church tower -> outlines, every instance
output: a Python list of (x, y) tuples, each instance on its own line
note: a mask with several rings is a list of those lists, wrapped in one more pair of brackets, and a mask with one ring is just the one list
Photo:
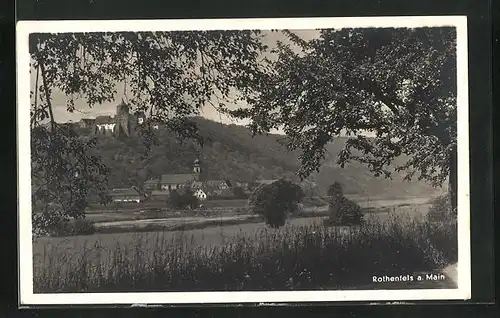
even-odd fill
[(195, 176), (196, 181), (199, 181), (200, 179), (201, 169), (200, 160), (198, 158), (194, 161), (193, 168), (193, 172)]

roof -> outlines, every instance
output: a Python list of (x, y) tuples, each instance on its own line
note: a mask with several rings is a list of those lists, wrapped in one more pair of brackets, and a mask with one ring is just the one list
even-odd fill
[(108, 115), (106, 116), (100, 116), (96, 117), (95, 122), (98, 124), (105, 124), (112, 123), (114, 122), (112, 117)]
[(203, 182), (201, 181), (194, 181), (191, 183), (191, 187), (194, 188), (199, 188), (203, 187)]
[(82, 118), (80, 121), (82, 122), (91, 123), (95, 121), (95, 119), (93, 118)]
[(118, 189), (113, 189), (109, 194), (109, 195), (114, 196), (140, 196), (140, 195), (135, 189), (131, 188), (120, 188)]
[(147, 184), (158, 184), (160, 180), (158, 179), (151, 179), (149, 180), (148, 180), (144, 183)]
[(190, 182), (195, 180), (195, 175), (191, 174), (166, 174), (161, 176), (161, 180), (160, 183), (163, 184), (182, 184)]
[(228, 181), (224, 180), (208, 180), (206, 181), (205, 182), (205, 186), (221, 186), (223, 185), (230, 186), (230, 183)]
[(151, 196), (168, 196), (169, 194), (168, 192), (157, 190), (155, 190), (151, 192)]

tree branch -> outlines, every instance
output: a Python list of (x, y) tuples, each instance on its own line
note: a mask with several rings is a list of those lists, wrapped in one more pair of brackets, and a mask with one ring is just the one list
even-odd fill
[(32, 125), (35, 127), (37, 126), (37, 117), (36, 119), (38, 108), (38, 92), (39, 74), (40, 66), (38, 62), (37, 64), (37, 68), (35, 85), (35, 89), (34, 96), (35, 94), (34, 109), (34, 117)]
[(53, 132), (55, 129), (55, 121), (52, 108), (51, 97), (49, 92), (48, 87), (45, 68), (43, 61), (39, 61), (39, 64), (41, 72), (46, 99), (47, 105), (49, 110), (51, 126)]

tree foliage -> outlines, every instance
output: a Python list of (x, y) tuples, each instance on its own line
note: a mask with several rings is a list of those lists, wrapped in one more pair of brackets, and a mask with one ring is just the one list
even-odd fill
[(190, 208), (191, 209), (198, 207), (199, 201), (197, 197), (196, 197), (191, 189), (187, 189), (184, 191), (180, 192), (176, 190), (172, 190), (169, 195), (167, 199), (167, 204), (173, 208), (182, 209)]
[(342, 166), (353, 160), (366, 164), (376, 176), (391, 177), (390, 164), (403, 154), (408, 156), (408, 161), (396, 167), (395, 171), (406, 171), (406, 180), (416, 178), (428, 181), (435, 186), (440, 186), (449, 177), (450, 189), (456, 190), (455, 170), (456, 166), (456, 32), (454, 28), (381, 28), (337, 29), (321, 30), (318, 38), (306, 42), (288, 31), (290, 41), (302, 49), (294, 50), (288, 45), (280, 43), (276, 51), (278, 57), (273, 66), (273, 75), (258, 101), (250, 108), (240, 109), (232, 113), (239, 118), (251, 118), (250, 127), (254, 133), (262, 133), (281, 126), (288, 137), (287, 144), (289, 149), (302, 151), (299, 175), (304, 177), (319, 169), (321, 161), (325, 158), (325, 146), (341, 135), (351, 136), (345, 147), (338, 157), (338, 163)]
[(288, 180), (281, 179), (270, 184), (258, 187), (251, 195), (248, 203), (249, 209), (252, 213), (261, 215), (265, 218), (266, 224), (276, 228), (285, 224), (286, 217), (287, 213), (292, 213), (296, 211), (300, 202), (303, 198), (304, 194), (300, 186)]
[(248, 196), (243, 188), (237, 186), (232, 188), (232, 192), (234, 196), (234, 198), (239, 199), (247, 199), (248, 197)]
[(325, 220), (326, 224), (333, 225), (360, 225), (363, 221), (363, 214), (359, 205), (353, 201), (346, 198), (343, 194), (342, 186), (339, 182), (335, 182), (328, 188), (328, 195), (330, 196), (329, 203), (329, 217)]
[(108, 203), (109, 199), (105, 192), (107, 181), (108, 168), (100, 163), (100, 159), (89, 151), (95, 144), (95, 139), (83, 140), (69, 125), (55, 125), (52, 131), (43, 126), (37, 126), (31, 130), (31, 141), (32, 163), (32, 198), (33, 210), (37, 213), (34, 217), (34, 227), (40, 229), (41, 233), (49, 232), (61, 222), (68, 218), (80, 219), (84, 217), (84, 211), (88, 204), (88, 198), (93, 195), (98, 197), (101, 203)]
[[(262, 135), (253, 137), (246, 127), (234, 125), (225, 125), (202, 118), (195, 118), (196, 123), (205, 141), (201, 155), (201, 180), (228, 180), (248, 182), (250, 187), (255, 180), (273, 180), (284, 178), (299, 183), (299, 179), (295, 174), (300, 165), (297, 159), (300, 152), (290, 152), (276, 141), (284, 137), (280, 135)], [(195, 140), (181, 142), (167, 130), (160, 127), (156, 132), (160, 141), (158, 145), (154, 145), (146, 158), (142, 158), (144, 147), (137, 136), (121, 140), (106, 136), (98, 137), (96, 145), (96, 150), (102, 158), (102, 163), (109, 168), (108, 183), (109, 188), (124, 188), (133, 185), (141, 186), (146, 180), (159, 178), (162, 174), (191, 173), (193, 162), (196, 158)], [(341, 138), (334, 144), (328, 144), (328, 153), (320, 172), (311, 176), (314, 183), (306, 182), (301, 185), (307, 196), (325, 195), (333, 177), (343, 185), (344, 192), (361, 194), (368, 193), (372, 196), (386, 195), (390, 189), (392, 195), (416, 195), (433, 193), (434, 189), (423, 181), (414, 181), (408, 184), (400, 179), (390, 180), (372, 177), (367, 168), (357, 161), (343, 169), (335, 165), (337, 156), (343, 149), (347, 138)]]
[(31, 34), (30, 40), (33, 63), (36, 68), (40, 64), (44, 83), (50, 93), (56, 88), (68, 96), (67, 110), (71, 112), (75, 111), (74, 98), (84, 98), (90, 107), (105, 102), (113, 101), (117, 93), (117, 84), (126, 81), (128, 89), (129, 103), (134, 106), (134, 111), (147, 113), (149, 122), (158, 121), (167, 124), (170, 129), (184, 137), (196, 137), (196, 129), (186, 118), (191, 115), (197, 115), (203, 106), (208, 103), (221, 110), (225, 108), (224, 99), (231, 93), (236, 94), (237, 100), (244, 100), (253, 95), (252, 91), (259, 83), (262, 73), (257, 63), (259, 52), (265, 48), (258, 39), (259, 31), (206, 31), (186, 32), (175, 32), (70, 33), (52, 34)]
[[(83, 216), (83, 209), (92, 189), (103, 197), (106, 187), (106, 172), (98, 157), (92, 154), (96, 142), (88, 140), (82, 140), (54, 118), (53, 93), (58, 92), (67, 95), (66, 108), (68, 112), (76, 112), (75, 99), (84, 99), (90, 108), (105, 102), (112, 102), (116, 97), (118, 84), (125, 81), (127, 90), (125, 94), (135, 113), (141, 112), (147, 115), (146, 128), (139, 131), (147, 150), (157, 141), (151, 123), (163, 123), (181, 139), (192, 138), (203, 144), (196, 125), (188, 118), (198, 114), (204, 105), (210, 104), (218, 110), (225, 110), (224, 100), (230, 95), (238, 100), (253, 99), (255, 87), (261, 86), (262, 71), (258, 66), (259, 51), (266, 49), (259, 40), (259, 31), (199, 31), (193, 32), (148, 32), (31, 34), (29, 40), (32, 72), (36, 72), (35, 84), (31, 92), (32, 102), (31, 109), (33, 181), (33, 194), (41, 207), (53, 202), (62, 208), (62, 215), (77, 217)], [(71, 180), (78, 169), (79, 176), (75, 183)]]

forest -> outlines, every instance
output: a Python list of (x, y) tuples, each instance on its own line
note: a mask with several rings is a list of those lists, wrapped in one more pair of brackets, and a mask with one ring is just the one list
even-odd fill
[[(247, 182), (263, 179), (265, 180), (286, 178), (299, 182), (296, 172), (300, 165), (298, 159), (299, 151), (289, 151), (283, 144), (285, 136), (277, 134), (252, 135), (246, 127), (233, 124), (228, 125), (198, 117), (194, 119), (204, 140), (203, 148), (192, 140), (181, 140), (169, 131), (161, 128), (156, 133), (158, 142), (149, 151), (147, 155), (145, 146), (137, 136), (124, 139), (117, 139), (111, 136), (98, 136), (95, 151), (109, 169), (108, 188), (114, 188), (134, 186), (141, 186), (147, 179), (159, 177), (163, 174), (192, 173), (192, 162), (199, 156), (202, 162), (201, 178), (208, 180), (217, 180), (224, 179)], [(328, 145), (328, 155), (319, 172), (313, 174), (307, 179), (316, 183), (316, 195), (325, 195), (329, 185), (335, 180), (344, 184), (346, 193), (374, 197), (385, 197), (389, 191), (392, 196), (415, 196), (433, 194), (436, 190), (425, 182), (415, 180), (408, 182), (403, 180), (402, 174), (394, 174), (392, 180), (381, 177), (376, 177), (362, 164), (355, 162), (349, 164), (343, 169), (336, 164), (336, 157), (344, 147), (347, 139), (340, 137)], [(81, 130), (80, 134), (85, 137), (89, 131)], [(406, 160), (401, 156), (400, 161)]]

